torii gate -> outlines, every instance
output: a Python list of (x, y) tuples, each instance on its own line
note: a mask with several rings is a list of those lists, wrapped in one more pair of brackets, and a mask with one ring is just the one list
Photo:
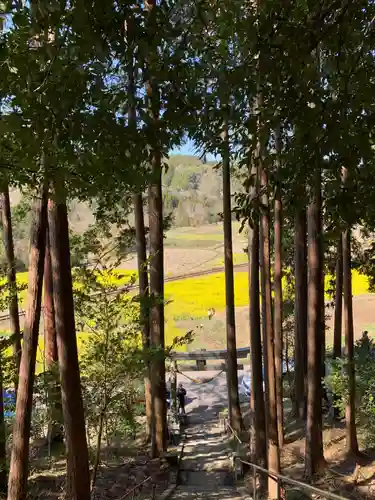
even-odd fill
[[(202, 371), (206, 369), (206, 363), (207, 359), (211, 359), (226, 360), (227, 356), (227, 350), (212, 350), (208, 351), (204, 349), (188, 352), (172, 352), (170, 356), (174, 362), (180, 361), (195, 360), (197, 365), (194, 367), (185, 368), (185, 371)], [(247, 358), (250, 352), (250, 348), (246, 347), (237, 349), (237, 359), (242, 359)], [(223, 369), (221, 366), (219, 369)]]
[[(227, 360), (227, 350), (212, 350), (208, 351), (204, 349), (188, 352), (171, 352), (170, 357), (173, 363), (172, 379), (171, 384), (171, 401), (175, 406), (177, 383), (177, 374), (178, 370), (177, 361), (195, 360), (197, 365), (190, 365), (184, 368), (184, 371), (205, 371), (207, 368), (207, 359), (225, 360), (218, 366), (216, 365), (209, 367), (213, 370), (219, 370), (226, 371), (227, 367), (226, 358)], [(248, 347), (237, 349), (237, 359), (245, 359), (250, 353), (250, 348)], [(243, 369), (243, 365), (237, 364), (237, 369)]]

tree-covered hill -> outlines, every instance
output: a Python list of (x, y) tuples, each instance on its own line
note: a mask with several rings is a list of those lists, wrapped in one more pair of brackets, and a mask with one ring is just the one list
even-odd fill
[[(177, 227), (186, 226), (196, 226), (219, 221), (222, 208), (222, 177), (220, 168), (215, 168), (216, 162), (204, 162), (195, 156), (173, 155), (167, 161), (168, 167), (165, 172), (163, 180), (164, 188), (164, 208), (166, 214), (172, 212), (172, 224)], [(27, 266), (28, 252), (28, 244), (30, 217), (30, 197), (15, 189), (10, 192), (11, 200), (14, 231), (15, 249), (19, 270), (23, 269)], [(72, 199), (69, 204), (69, 213), (71, 230), (75, 233), (83, 233), (94, 221), (93, 212), (89, 205)], [(0, 266), (4, 259), (3, 245), (1, 243), (0, 258)], [(234, 179), (236, 190), (240, 187), (238, 181)]]

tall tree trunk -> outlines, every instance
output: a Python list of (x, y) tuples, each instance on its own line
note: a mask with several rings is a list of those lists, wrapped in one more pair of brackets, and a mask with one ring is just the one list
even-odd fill
[[(263, 387), (262, 354), (261, 322), (260, 313), (259, 254), (259, 220), (256, 215), (253, 218), (253, 227), (249, 226), (249, 243), (248, 247), (249, 265), (249, 282), (250, 288), (249, 292), (250, 316), (251, 378), (252, 418), (251, 443), (251, 452), (252, 460), (261, 466), (267, 468), (267, 449), (266, 430), (265, 405)], [(258, 180), (255, 179), (253, 191), (253, 198), (257, 195), (257, 188)], [(255, 178), (256, 176), (256, 168), (253, 168)], [(260, 476), (265, 479), (263, 475)]]
[[(140, 192), (133, 195), (134, 214), (135, 218), (136, 242), (139, 282), (140, 308), (140, 317), (142, 328), (142, 339), (146, 362), (146, 371), (144, 379), (145, 389), (146, 417), (146, 439), (149, 443), (154, 437), (154, 431), (152, 401), (151, 386), (151, 368), (149, 360), (150, 336), (149, 291), (147, 259), (147, 248), (145, 231), (143, 201), (142, 193)], [(129, 99), (129, 125), (135, 133), (137, 128), (136, 105), (136, 89), (134, 59), (134, 20), (132, 16), (127, 22), (127, 39), (129, 51), (128, 55), (129, 59), (128, 77), (129, 83), (128, 93)]]
[(59, 367), (67, 454), (67, 499), (72, 500), (90, 500), (90, 479), (86, 436), (79, 367), (74, 314), (73, 291), (70, 258), (69, 235), (67, 208), (64, 196), (55, 201), (50, 200), (48, 214), (52, 264), (54, 301), (56, 328)]
[[(325, 276), (324, 265), (323, 265), (322, 269), (321, 288), (320, 300), (321, 314), (321, 378), (323, 379), (325, 376), (326, 369), (325, 371), (326, 347), (326, 333), (325, 310)], [(321, 252), (321, 262), (324, 263), (324, 246), (322, 241)]]
[(343, 262), (343, 283), (344, 305), (345, 344), (345, 352), (347, 360), (348, 392), (348, 399), (346, 407), (346, 447), (349, 454), (357, 455), (359, 451), (356, 428), (355, 417), (355, 404), (356, 390), (355, 375), (354, 352), (354, 334), (353, 313), (352, 290), (351, 263), (351, 232), (348, 227), (343, 233), (342, 240)]
[(4, 410), (4, 398), (3, 375), (3, 365), (2, 354), (0, 351), (0, 494), (3, 494), (7, 492), (7, 463), (6, 430)]
[(275, 209), (274, 232), (275, 243), (274, 284), (275, 291), (274, 306), (275, 343), (275, 362), (276, 384), (277, 414), (277, 422), (279, 446), (282, 447), (284, 443), (284, 427), (283, 422), (284, 418), (283, 403), (283, 314), (282, 281), (282, 207), (281, 194), (279, 189), (277, 189), (275, 200)]
[[(264, 377), (264, 384), (265, 388), (264, 393), (265, 405), (267, 409), (269, 406), (269, 379), (267, 374), (268, 358), (267, 328), (267, 316), (266, 283), (265, 278), (266, 274), (264, 270), (264, 262), (263, 227), (260, 223), (259, 230), (259, 239), (260, 243), (259, 247), (260, 269), (261, 291), (260, 295), (261, 301), (261, 328), (263, 351)], [(268, 429), (266, 425), (266, 437)]]
[(47, 220), (47, 195), (44, 189), (42, 193), (35, 201), (30, 241), (29, 275), (27, 309), (24, 328), (24, 336), (20, 367), (18, 394), (16, 405), (16, 413), (13, 431), (13, 437), (8, 489), (8, 500), (26, 500), (27, 488), (30, 431), (31, 419), (33, 390), (35, 373), (36, 356), (38, 343), (42, 295), (45, 248)]
[(146, 371), (144, 379), (145, 389), (146, 415), (146, 425), (147, 441), (151, 441), (152, 435), (153, 424), (152, 417), (153, 412), (152, 407), (151, 380), (149, 357), (150, 337), (149, 297), (148, 273), (147, 262), (147, 247), (146, 243), (144, 219), (143, 202), (142, 194), (135, 194), (133, 197), (135, 220), (137, 257), (138, 262), (139, 290), (141, 305), (140, 316), (142, 328), (142, 339), (146, 362)]
[(6, 186), (1, 194), (2, 220), (4, 243), (5, 252), (7, 263), (7, 278), (10, 296), (9, 309), (11, 333), (14, 339), (13, 349), (16, 375), (15, 378), (15, 387), (17, 392), (18, 376), (21, 358), (21, 338), (19, 316), (18, 299), (16, 277), (16, 271), (12, 227), (9, 188), (7, 184)]
[[(275, 341), (275, 362), (276, 384), (277, 416), (278, 438), (280, 448), (284, 443), (284, 428), (283, 389), (283, 307), (282, 284), (282, 247), (283, 211), (281, 192), (281, 186), (277, 185), (275, 196), (274, 245), (275, 245), (274, 280), (274, 291), (275, 295), (274, 304), (274, 319)], [(281, 133), (281, 129), (279, 126), (275, 132), (276, 149), (277, 159), (277, 168), (281, 169), (280, 157), (282, 148)]]
[(305, 463), (307, 476), (311, 477), (316, 473), (321, 472), (325, 466), (323, 451), (322, 422), (322, 382), (321, 378), (322, 334), (322, 309), (321, 304), (323, 263), (321, 250), (322, 242), (321, 197), (321, 181), (319, 172), (312, 190), (311, 200), (308, 209), (308, 267), (309, 271), (308, 294), (308, 375), (307, 408), (306, 447)]
[(341, 358), (342, 354), (342, 318), (343, 296), (343, 258), (342, 239), (342, 235), (340, 234), (337, 244), (336, 270), (335, 301), (334, 331), (333, 358)]
[(53, 284), (52, 267), (50, 247), (49, 229), (47, 227), (46, 242), (46, 246), (44, 270), (44, 306), (43, 310), (44, 330), (45, 355), (47, 368), (51, 369), (58, 360), (56, 330), (54, 304), (53, 291)]
[(233, 262), (231, 204), (230, 167), (229, 139), (228, 134), (228, 126), (225, 122), (222, 135), (223, 145), (223, 213), (224, 247), (225, 280), (226, 300), (226, 323), (227, 345), (227, 369), (228, 391), (229, 417), (231, 425), (235, 431), (240, 432), (243, 427), (238, 390), (237, 358), (236, 339), (235, 312), (234, 281)]
[(160, 351), (153, 361), (152, 373), (153, 389), (153, 406), (155, 414), (155, 447), (154, 454), (158, 455), (165, 450), (167, 439), (166, 414), (166, 396), (164, 345), (164, 281), (163, 223), (161, 173), (160, 157), (156, 152), (152, 161), (153, 178), (152, 183), (149, 188), (149, 215), (150, 259), (150, 296), (152, 301), (151, 308), (151, 322), (150, 326), (151, 340), (153, 347)]
[[(271, 266), (270, 259), (270, 216), (268, 194), (267, 195), (268, 181), (267, 174), (262, 165), (261, 174), (261, 188), (263, 192), (262, 198), (263, 212), (261, 216), (262, 232), (262, 243), (263, 249), (262, 253), (263, 261), (262, 271), (264, 275), (263, 281), (264, 285), (265, 313), (265, 323), (266, 329), (265, 333), (267, 349), (266, 372), (266, 377), (268, 380), (268, 388), (269, 392), (268, 397), (267, 434), (268, 438), (268, 467), (271, 472), (280, 473), (280, 459), (278, 438), (277, 415), (276, 386), (274, 335), (272, 312)], [(270, 500), (279, 499), (279, 494), (278, 481), (269, 476), (268, 489), (268, 495)]]
[(299, 208), (295, 216), (295, 234), (294, 238), (295, 258), (295, 338), (294, 385), (295, 389), (294, 400), (294, 413), (302, 419), (304, 418), (306, 409), (307, 371), (307, 248), (306, 239), (307, 229), (305, 208)]
[(50, 373), (48, 391), (49, 416), (48, 431), (48, 441), (49, 445), (55, 442), (63, 442), (63, 436), (62, 430), (63, 422), (61, 392), (60, 384), (57, 379), (57, 370), (58, 354), (54, 304), (53, 283), (52, 267), (50, 245), (49, 229), (47, 224), (45, 260), (44, 269), (44, 306), (43, 310), (44, 328), (44, 348), (46, 364), (47, 369)]
[[(165, 345), (164, 332), (164, 257), (163, 224), (162, 181), (162, 175), (161, 152), (158, 144), (159, 130), (160, 97), (156, 81), (151, 74), (153, 69), (150, 65), (150, 60), (146, 60), (146, 91), (148, 102), (148, 107), (151, 148), (150, 158), (151, 170), (151, 179), (148, 192), (149, 212), (150, 265), (150, 297), (152, 302), (150, 314), (150, 336), (153, 347), (159, 351), (152, 364), (152, 378), (153, 407), (155, 415), (155, 444), (152, 454), (157, 455), (165, 451), (167, 442), (166, 402), (165, 364), (164, 349)], [(147, 29), (150, 53), (155, 52), (157, 48), (152, 44), (157, 31), (156, 9), (157, 5), (156, 0), (147, 0), (144, 7), (148, 13)]]

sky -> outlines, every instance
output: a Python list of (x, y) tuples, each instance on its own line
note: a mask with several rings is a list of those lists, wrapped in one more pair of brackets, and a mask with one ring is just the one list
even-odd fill
[[(173, 148), (170, 152), (169, 155), (174, 155), (178, 154), (183, 155), (195, 156), (199, 157), (199, 153), (198, 153), (194, 144), (192, 141), (187, 141), (185, 144), (177, 148)], [(214, 155), (208, 154), (206, 156), (207, 161), (213, 161), (216, 159)]]
[(198, 156), (198, 154), (192, 141), (187, 141), (184, 145), (177, 148), (173, 148), (170, 152), (170, 154), (174, 154), (191, 155)]

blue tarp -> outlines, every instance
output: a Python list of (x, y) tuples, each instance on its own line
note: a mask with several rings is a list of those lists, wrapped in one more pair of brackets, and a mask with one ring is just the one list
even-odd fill
[(7, 417), (13, 417), (15, 414), (15, 408), (16, 398), (15, 391), (13, 390), (4, 390), (3, 392), (4, 408), (4, 416)]
[[(249, 395), (251, 388), (251, 382), (250, 373), (247, 373), (243, 375), (241, 383), (244, 391), (247, 395)], [(283, 374), (287, 374), (287, 367), (285, 362), (283, 362)], [(293, 370), (293, 366), (291, 362), (289, 364), (289, 368), (292, 372)], [(263, 370), (263, 380), (264, 378), (264, 368)]]

